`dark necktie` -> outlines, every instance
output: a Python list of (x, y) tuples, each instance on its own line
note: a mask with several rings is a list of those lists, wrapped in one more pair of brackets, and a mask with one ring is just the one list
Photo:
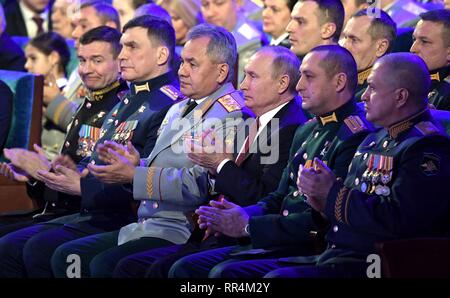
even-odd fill
[(252, 144), (255, 140), (260, 126), (260, 120), (258, 116), (252, 124), (251, 123), (249, 134), (245, 141), (243, 148), (238, 155), (235, 161), (236, 165), (240, 166), (247, 156), (249, 154), (250, 148)]
[(44, 33), (43, 22), (44, 24), (44, 19), (39, 16), (35, 16), (31, 19), (35, 22), (37, 26), (37, 35)]
[(182, 118), (186, 117), (194, 108), (198, 105), (196, 101), (192, 99), (191, 98), (185, 107), (185, 109), (182, 115)]

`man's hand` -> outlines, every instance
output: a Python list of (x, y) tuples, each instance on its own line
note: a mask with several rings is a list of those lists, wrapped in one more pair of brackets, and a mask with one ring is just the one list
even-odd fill
[(0, 163), (0, 174), (11, 180), (19, 182), (28, 182), (30, 177), (24, 172), (19, 169), (15, 168), (12, 164), (2, 163)]
[(72, 195), (81, 195), (81, 190), (80, 179), (87, 176), (89, 170), (85, 169), (80, 173), (71, 169), (58, 165), (55, 169), (55, 174), (48, 171), (39, 170), (37, 173), (39, 180), (44, 182), (46, 186), (54, 190)]
[(132, 144), (129, 140), (126, 147), (113, 141), (106, 141), (102, 144), (99, 144), (97, 148), (98, 158), (107, 164), (111, 164), (115, 156), (111, 151), (114, 151), (121, 156), (127, 160), (131, 165), (139, 166), (140, 162), (140, 155), (136, 148)]
[(39, 180), (37, 176), (37, 171), (41, 170), (48, 171), (51, 166), (49, 161), (47, 160), (43, 151), (34, 152), (23, 149), (4, 149), (4, 154), (7, 159), (9, 159), (16, 170), (20, 170), (20, 172), (32, 177), (37, 180)]
[(244, 230), (249, 220), (249, 216), (243, 208), (224, 199), (220, 202), (214, 201), (210, 202), (211, 207), (207, 206), (202, 206), (195, 211), (199, 216), (200, 228), (204, 229), (208, 228), (217, 233), (221, 233), (228, 236), (236, 238), (247, 236)]
[(336, 180), (335, 176), (329, 168), (319, 159), (315, 158), (313, 167), (309, 169), (305, 169), (302, 165), (300, 165), (298, 175), (297, 184), (298, 190), (302, 193), (307, 197), (307, 201), (315, 210), (319, 212), (323, 212), (325, 208), (327, 200), (328, 195), (332, 187)]
[(52, 168), (54, 169), (58, 166), (62, 166), (71, 170), (76, 171), (78, 170), (77, 165), (70, 157), (71, 156), (59, 154), (52, 162)]
[(233, 160), (232, 154), (229, 146), (224, 145), (223, 140), (217, 137), (215, 131), (211, 129), (202, 134), (199, 144), (193, 140), (187, 140), (186, 146), (188, 149), (188, 158), (195, 163), (207, 169), (213, 175), (217, 174), (216, 172), (218, 167), (223, 160), (228, 159)]
[(136, 165), (131, 163), (126, 157), (111, 149), (107, 149), (110, 154), (109, 158), (110, 164), (105, 166), (98, 166), (91, 164), (88, 165), (88, 168), (92, 175), (94, 175), (98, 179), (105, 183), (112, 184), (125, 184), (132, 183), (136, 169)]

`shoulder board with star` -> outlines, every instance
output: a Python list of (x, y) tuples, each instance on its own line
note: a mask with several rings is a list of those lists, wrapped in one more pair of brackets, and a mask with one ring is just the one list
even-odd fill
[(173, 100), (176, 101), (180, 99), (183, 99), (183, 96), (180, 91), (176, 89), (173, 85), (165, 85), (160, 88), (160, 91)]
[(229, 94), (226, 95), (222, 97), (217, 100), (229, 113), (242, 109), (241, 105)]
[(368, 128), (367, 126), (363, 121), (358, 115), (352, 115), (343, 120), (345, 121), (344, 122), (347, 127), (352, 133), (353, 134), (359, 133), (359, 132), (367, 130)]
[(425, 136), (438, 133), (440, 132), (439, 128), (436, 127), (432, 122), (428, 121), (423, 121), (415, 125), (415, 127), (421, 134)]

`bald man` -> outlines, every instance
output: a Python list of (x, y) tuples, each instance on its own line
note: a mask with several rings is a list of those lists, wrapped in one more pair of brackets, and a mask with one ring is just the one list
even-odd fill
[[(376, 253), (375, 242), (413, 238), (448, 237), (450, 198), (450, 188), (442, 186), (450, 180), (450, 140), (430, 114), (427, 97), (430, 80), (426, 64), (420, 57), (407, 53), (395, 53), (381, 58), (376, 62), (368, 79), (368, 87), (362, 97), (365, 105), (366, 119), (383, 128), (371, 134), (361, 143), (353, 160), (345, 181), (338, 181), (325, 164), (316, 159), (317, 169), (306, 169), (299, 173), (298, 187), (308, 198), (308, 202), (321, 218), (332, 226), (327, 235), (328, 249), (314, 260), (313, 265), (282, 268), (269, 273), (266, 277), (367, 277), (366, 272), (370, 263), (366, 263), (369, 255)], [(270, 263), (273, 268), (289, 266), (287, 262), (299, 262), (305, 259), (297, 257), (281, 262), (275, 259)]]

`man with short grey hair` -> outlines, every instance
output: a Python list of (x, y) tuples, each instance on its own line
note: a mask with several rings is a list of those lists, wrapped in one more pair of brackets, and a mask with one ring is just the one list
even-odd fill
[(205, 168), (195, 165), (188, 157), (187, 146), (194, 142), (206, 132), (212, 129), (221, 137), (224, 143), (233, 142), (238, 125), (242, 122), (243, 116), (248, 116), (241, 96), (228, 81), (233, 75), (233, 67), (236, 56), (236, 44), (232, 35), (224, 29), (213, 25), (204, 24), (194, 27), (191, 31), (181, 56), (182, 62), (179, 72), (181, 92), (189, 98), (172, 106), (162, 122), (154, 149), (147, 159), (141, 160), (130, 150), (118, 150), (113, 154), (104, 154), (105, 159), (114, 167), (89, 165), (90, 172), (99, 179), (106, 183), (124, 184), (132, 189), (134, 199), (139, 202), (138, 221), (113, 232), (95, 235), (66, 243), (58, 248), (53, 255), (52, 263), (66, 259), (67, 255), (81, 247), (82, 276), (104, 277), (111, 276), (115, 266), (120, 259), (130, 254), (152, 248), (185, 243), (191, 235), (193, 226), (187, 214), (192, 213), (196, 207), (206, 202), (209, 198), (209, 186)]

